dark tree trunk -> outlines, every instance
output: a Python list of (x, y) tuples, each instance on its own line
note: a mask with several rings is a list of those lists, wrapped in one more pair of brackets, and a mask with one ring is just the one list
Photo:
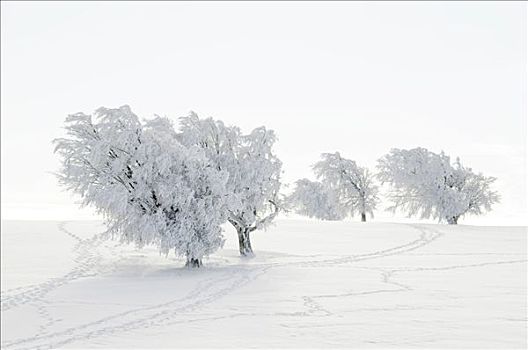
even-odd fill
[(251, 246), (250, 237), (250, 233), (249, 228), (239, 228), (237, 230), (239, 241), (239, 251), (241, 256), (253, 256), (254, 254)]
[(189, 268), (198, 268), (202, 266), (202, 262), (200, 259), (190, 258), (188, 256), (185, 266)]
[(361, 220), (362, 222), (366, 222), (366, 213), (361, 213)]
[(457, 225), (459, 216), (455, 216), (453, 217), (448, 217), (447, 220), (448, 224), (451, 225)]

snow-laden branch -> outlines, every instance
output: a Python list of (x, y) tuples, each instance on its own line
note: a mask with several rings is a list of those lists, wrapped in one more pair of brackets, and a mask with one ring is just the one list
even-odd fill
[(246, 255), (251, 252), (249, 236), (250, 232), (263, 228), (270, 224), (277, 215), (280, 207), (277, 199), (281, 184), (280, 177), (282, 164), (273, 152), (272, 148), (276, 139), (274, 132), (263, 127), (256, 128), (250, 134), (243, 134), (239, 128), (225, 125), (220, 121), (213, 120), (212, 118), (200, 119), (194, 112), (187, 117), (180, 119), (181, 129), (178, 139), (186, 146), (198, 146), (203, 149), (210, 162), (220, 169), (228, 173), (226, 189), (230, 195), (228, 214), (228, 221), (236, 228), (239, 236), (246, 236), (239, 239), (241, 254)]
[(461, 216), (468, 214), (480, 214), (485, 210), (491, 210), (491, 205), (499, 201), (499, 195), (490, 189), (495, 179), (481, 174), (476, 174), (469, 168), (465, 168), (458, 158), (453, 165), (449, 157), (442, 153), (436, 154), (423, 148), (417, 148), (409, 150), (392, 149), (390, 153), (381, 158), (378, 163), (379, 172), (378, 176), (381, 181), (389, 183), (393, 191), (388, 195), (393, 204), (389, 209), (394, 211), (398, 209), (405, 211), (409, 216), (419, 215), (423, 218), (432, 217), (455, 225)]
[(379, 202), (378, 193), (378, 188), (373, 181), (374, 176), (365, 168), (359, 167), (356, 162), (342, 157), (339, 152), (333, 153), (325, 153), (321, 154), (322, 160), (316, 163), (313, 168), (319, 180), (338, 194), (339, 201), (346, 212), (353, 216), (360, 213), (363, 221), (366, 221), (366, 213), (373, 217), (373, 212)]
[(169, 120), (158, 117), (142, 124), (127, 105), (116, 109), (99, 108), (94, 115), (96, 122), (92, 122), (92, 116), (80, 113), (69, 116), (66, 120), (66, 130), (68, 137), (55, 140), (55, 151), (61, 156), (62, 166), (58, 179), (67, 188), (81, 195), (84, 205), (94, 205), (104, 216), (112, 234), (120, 237), (124, 242), (133, 242), (139, 246), (155, 243), (165, 255), (172, 249), (178, 255), (182, 255), (195, 265), (199, 265), (202, 257), (212, 253), (224, 243), (220, 226), (226, 220), (226, 210), (229, 199), (225, 189), (228, 173), (212, 168), (203, 150), (198, 147), (186, 147), (177, 140), (175, 132)]
[(300, 179), (295, 182), (295, 186), (293, 192), (288, 196), (286, 201), (287, 207), (293, 208), (298, 214), (323, 220), (342, 220), (347, 216), (343, 206), (340, 205), (338, 193), (332, 189), (325, 186), (322, 183), (311, 181), (307, 179)]

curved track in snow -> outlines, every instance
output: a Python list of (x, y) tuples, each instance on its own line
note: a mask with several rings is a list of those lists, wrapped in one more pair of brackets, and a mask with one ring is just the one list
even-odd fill
[(384, 257), (393, 256), (413, 251), (431, 243), (441, 237), (443, 234), (436, 230), (424, 227), (424, 226), (416, 224), (408, 224), (408, 226), (412, 227), (420, 232), (420, 234), (418, 238), (407, 243), (390, 248), (385, 249), (368, 253), (353, 255), (330, 259), (315, 260), (292, 263), (290, 265), (309, 266), (324, 266), (349, 263), (382, 258)]
[(62, 222), (58, 224), (58, 229), (71, 237), (77, 242), (74, 248), (75, 256), (74, 258), (75, 266), (71, 271), (61, 277), (53, 278), (41, 283), (9, 290), (2, 292), (1, 299), (1, 311), (3, 312), (28, 303), (32, 303), (40, 301), (47, 293), (80, 278), (92, 275), (101, 258), (97, 250), (102, 242), (97, 235), (89, 239), (84, 240), (79, 237), (65, 228), (66, 222)]
[[(152, 327), (181, 323), (247, 316), (256, 316), (261, 315), (242, 312), (219, 317), (188, 317), (187, 313), (197, 310), (222, 298), (247, 285), (275, 267), (323, 267), (335, 265), (346, 264), (398, 255), (417, 250), (433, 242), (441, 237), (442, 233), (432, 228), (420, 225), (409, 225), (419, 232), (419, 237), (406, 243), (389, 248), (367, 253), (326, 259), (294, 262), (257, 263), (222, 267), (212, 271), (185, 296), (149, 306), (136, 307), (88, 322), (56, 331), (48, 331), (55, 321), (46, 308), (48, 302), (45, 298), (47, 293), (79, 278), (95, 273), (100, 256), (97, 250), (102, 241), (96, 236), (88, 240), (84, 240), (67, 230), (62, 222), (60, 229), (78, 241), (76, 248), (77, 254), (76, 261), (77, 265), (71, 272), (65, 275), (11, 294), (2, 295), (2, 311), (9, 310), (26, 303), (35, 306), (45, 323), (34, 336), (2, 342), (2, 349), (39, 349), (56, 348), (80, 341)], [(447, 267), (385, 269), (365, 267), (356, 267), (379, 271), (381, 275), (381, 281), (392, 288), (343, 294), (315, 295), (302, 296), (302, 303), (306, 309), (300, 314), (323, 317), (332, 315), (317, 300), (323, 298), (405, 291), (411, 290), (410, 286), (397, 282), (393, 277), (398, 273), (406, 271), (439, 270), (476, 267), (494, 264), (508, 264), (522, 262), (527, 260), (513, 260), (491, 263), (445, 266)], [(300, 312), (294, 312), (290, 316), (299, 316)], [(261, 316), (272, 316), (277, 314), (267, 314)]]
[(4, 343), (1, 348), (31, 349), (50, 348), (60, 347), (77, 340), (87, 339), (137, 329), (161, 325), (177, 317), (183, 313), (191, 311), (216, 300), (247, 284), (265, 272), (269, 267), (255, 269), (247, 268), (237, 268), (229, 269), (217, 276), (202, 281), (185, 297), (150, 306), (137, 308), (122, 312), (91, 322), (59, 331)]

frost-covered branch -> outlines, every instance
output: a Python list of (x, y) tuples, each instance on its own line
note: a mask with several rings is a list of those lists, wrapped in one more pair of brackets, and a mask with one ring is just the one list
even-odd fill
[(301, 179), (296, 182), (293, 192), (288, 196), (286, 202), (288, 207), (293, 208), (298, 214), (323, 220), (341, 220), (345, 218), (346, 213), (342, 205), (340, 205), (338, 195), (333, 189), (326, 187), (321, 183), (308, 180), (309, 179)]
[(274, 132), (263, 127), (256, 128), (250, 133), (244, 136), (238, 127), (224, 125), (221, 121), (216, 121), (211, 118), (200, 119), (194, 112), (187, 117), (181, 119), (181, 132), (177, 137), (183, 144), (189, 146), (193, 145), (201, 147), (210, 161), (218, 168), (228, 173), (226, 188), (230, 195), (228, 214), (228, 220), (235, 228), (239, 234), (240, 251), (241, 255), (252, 255), (252, 249), (250, 243), (249, 233), (255, 230), (263, 228), (270, 224), (277, 214), (279, 207), (277, 199), (281, 184), (280, 177), (282, 164), (273, 152), (272, 148), (276, 139)]
[(164, 255), (173, 249), (177, 255), (186, 256), (189, 264), (199, 267), (203, 256), (210, 254), (224, 244), (220, 226), (225, 220), (225, 214), (228, 200), (225, 189), (228, 174), (212, 167), (203, 150), (198, 147), (186, 147), (178, 141), (171, 123), (167, 119), (158, 117), (142, 124), (127, 105), (116, 109), (99, 108), (95, 114), (96, 122), (92, 122), (92, 116), (80, 113), (69, 116), (66, 120), (66, 130), (68, 137), (55, 140), (56, 150), (63, 163), (58, 179), (66, 188), (81, 195), (84, 205), (94, 205), (105, 218), (111, 233), (118, 236), (125, 242), (133, 242), (140, 247), (149, 244), (156, 244)]
[(378, 195), (378, 188), (374, 183), (374, 176), (365, 168), (360, 167), (353, 161), (342, 157), (338, 151), (334, 153), (325, 153), (321, 155), (322, 160), (316, 163), (313, 167), (318, 179), (336, 192), (340, 202), (346, 212), (353, 216), (357, 213), (361, 214), (362, 221), (366, 221), (366, 213), (373, 217), (373, 213), (379, 201)]
[(468, 214), (480, 214), (485, 210), (491, 210), (491, 206), (499, 201), (499, 195), (490, 189), (495, 178), (473, 173), (472, 169), (463, 167), (459, 159), (452, 165), (449, 157), (442, 153), (436, 154), (423, 148), (417, 148), (409, 150), (392, 149), (390, 153), (380, 159), (378, 163), (380, 181), (390, 183), (392, 190), (389, 196), (393, 204), (389, 209), (394, 211), (398, 209), (407, 212), (408, 216), (419, 215), (423, 218), (432, 217), (441, 221), (446, 221), (451, 224), (456, 224), (461, 216)]

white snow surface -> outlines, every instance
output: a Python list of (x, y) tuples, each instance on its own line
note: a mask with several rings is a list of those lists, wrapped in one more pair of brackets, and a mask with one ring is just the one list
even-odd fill
[(310, 220), (280, 219), (266, 231), (257, 231), (251, 236), (256, 258), (239, 258), (236, 231), (225, 225), (226, 246), (205, 260), (201, 269), (183, 268), (185, 260), (160, 255), (155, 248), (138, 249), (100, 238), (104, 228), (99, 222), (2, 221), (1, 349), (68, 348), (183, 348), (249, 347), (272, 348), (526, 348), (527, 341), (527, 227), (490, 227), (379, 223), (329, 222)]

